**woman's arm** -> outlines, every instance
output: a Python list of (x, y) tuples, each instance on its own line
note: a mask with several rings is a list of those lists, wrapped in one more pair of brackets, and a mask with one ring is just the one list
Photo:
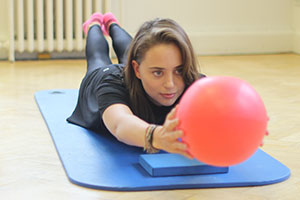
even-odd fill
[[(145, 136), (147, 128), (150, 124), (139, 118), (133, 114), (129, 107), (123, 104), (113, 104), (106, 109), (103, 114), (103, 119), (104, 123), (110, 132), (120, 141), (133, 146), (145, 147)], [(153, 145), (155, 148), (164, 150), (171, 153), (176, 153), (181, 154), (187, 157), (192, 158), (187, 152), (187, 145), (177, 140), (184, 134), (181, 130), (175, 130), (179, 122), (175, 117), (176, 109), (173, 109), (167, 116), (165, 122), (163, 126), (158, 126), (155, 130), (153, 136)]]
[(103, 120), (105, 125), (112, 134), (120, 141), (126, 143), (126, 144), (135, 146), (144, 147), (145, 145), (145, 141), (144, 134), (149, 124), (139, 118), (133, 114), (129, 107), (123, 104), (114, 104), (105, 109), (105, 110), (103, 114)]

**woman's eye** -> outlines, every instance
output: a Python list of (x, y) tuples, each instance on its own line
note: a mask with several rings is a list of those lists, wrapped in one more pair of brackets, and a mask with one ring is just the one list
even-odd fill
[(160, 71), (155, 71), (152, 73), (156, 76), (161, 76), (162, 74), (162, 72)]
[(181, 67), (180, 69), (176, 69), (175, 72), (176, 74), (181, 75), (183, 70), (182, 69)]

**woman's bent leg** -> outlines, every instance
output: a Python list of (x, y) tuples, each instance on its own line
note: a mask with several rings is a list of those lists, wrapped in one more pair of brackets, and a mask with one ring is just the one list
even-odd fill
[(104, 36), (103, 35), (101, 28), (99, 25), (95, 25), (91, 26), (88, 32), (86, 43), (86, 49), (87, 69), (87, 73), (88, 73), (102, 66), (108, 65), (112, 63), (109, 56), (109, 47), (107, 42)]
[(118, 24), (114, 23), (110, 25), (109, 30), (109, 35), (111, 36), (112, 40), (112, 44), (115, 52), (118, 58), (118, 62), (121, 64), (125, 64), (127, 59), (127, 50), (132, 40), (132, 37), (122, 28), (118, 25)]

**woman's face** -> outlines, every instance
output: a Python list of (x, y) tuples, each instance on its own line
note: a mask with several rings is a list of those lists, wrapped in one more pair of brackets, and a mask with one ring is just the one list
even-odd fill
[(181, 54), (179, 48), (175, 44), (169, 43), (171, 44), (159, 44), (154, 46), (147, 51), (143, 59), (139, 65), (135, 60), (132, 61), (132, 65), (135, 71), (136, 77), (140, 79), (142, 83), (144, 89), (151, 99), (156, 105), (169, 106), (173, 105), (178, 98), (184, 90), (185, 86), (183, 78), (181, 74), (182, 68), (183, 66)]

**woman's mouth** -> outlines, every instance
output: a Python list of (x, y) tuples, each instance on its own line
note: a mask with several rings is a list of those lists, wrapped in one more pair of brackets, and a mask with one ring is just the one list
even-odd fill
[(165, 98), (168, 99), (170, 99), (174, 98), (176, 93), (164, 93), (160, 94)]

